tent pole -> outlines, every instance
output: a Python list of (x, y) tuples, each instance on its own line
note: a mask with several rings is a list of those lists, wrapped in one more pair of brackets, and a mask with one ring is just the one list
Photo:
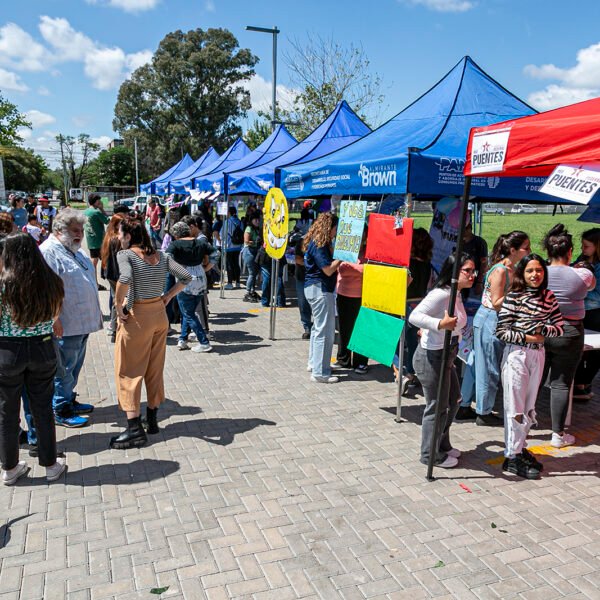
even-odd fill
[(279, 272), (279, 260), (272, 259), (271, 270), (271, 283), (270, 322), (270, 331), (269, 340), (275, 340), (276, 309), (278, 280)]
[[(224, 221), (221, 230), (222, 233), (221, 238), (221, 269), (220, 292), (220, 298), (223, 299), (225, 298), (224, 288), (225, 284), (226, 264), (226, 252), (227, 248), (228, 228), (228, 197), (229, 196), (225, 195), (225, 200), (227, 207), (226, 215), (223, 216)], [(218, 202), (217, 204), (217, 212), (218, 210)]]
[[(402, 392), (403, 365), (404, 357), (404, 351), (405, 333), (408, 319), (407, 310), (407, 298), (405, 298), (404, 315), (405, 322), (401, 334), (398, 347), (398, 370), (397, 405), (395, 421), (399, 423), (401, 422)], [(408, 193), (405, 195), (406, 215), (409, 218), (411, 209), (412, 197), (412, 193)]]
[[(442, 412), (442, 405), (441, 398), (448, 398), (449, 387), (448, 375), (452, 366), (449, 360), (452, 332), (446, 329), (445, 333), (437, 394), (434, 427), (429, 453), (429, 457), (427, 469), (427, 481), (434, 481), (433, 470), (439, 444), (440, 430), (440, 423)], [(460, 266), (459, 260), (463, 249), (463, 240), (467, 214), (471, 183), (471, 177), (467, 175), (465, 179), (461, 210), (461, 219), (459, 227), (450, 291), (450, 298), (447, 312), (449, 316), (455, 316), (455, 306), (457, 297)]]

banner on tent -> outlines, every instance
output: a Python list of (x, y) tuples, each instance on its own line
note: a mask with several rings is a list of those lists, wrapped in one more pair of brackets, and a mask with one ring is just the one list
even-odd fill
[(348, 345), (349, 349), (372, 359), (384, 365), (391, 366), (398, 347), (400, 336), (404, 326), (404, 320), (372, 310), (364, 306), (360, 308), (359, 314), (355, 323), (350, 341)]
[(338, 224), (333, 258), (353, 263), (357, 262), (362, 242), (366, 213), (367, 201), (353, 201), (349, 200), (341, 202), (340, 211), (340, 216)]
[(559, 165), (554, 170), (540, 189), (541, 192), (553, 196), (570, 200), (582, 204), (588, 204), (600, 187), (600, 172), (563, 165)]
[(396, 228), (396, 220), (395, 216), (372, 213), (369, 218), (369, 231), (366, 250), (366, 259), (378, 262), (401, 266), (408, 266), (410, 262), (410, 256), (413, 228), (413, 219), (407, 218), (402, 219), (402, 228)]
[(471, 171), (472, 175), (485, 173), (502, 171), (505, 159), (510, 133), (510, 128), (496, 131), (490, 133), (488, 132), (475, 133), (472, 138), (471, 157)]
[(278, 259), (283, 258), (287, 244), (289, 225), (289, 212), (286, 198), (280, 188), (271, 188), (266, 196), (264, 206), (264, 213), (263, 236), (266, 246), (266, 252), (271, 258)]
[(363, 274), (362, 306), (387, 313), (404, 316), (406, 309), (407, 279), (408, 273), (407, 269), (390, 266), (371, 264), (365, 264)]

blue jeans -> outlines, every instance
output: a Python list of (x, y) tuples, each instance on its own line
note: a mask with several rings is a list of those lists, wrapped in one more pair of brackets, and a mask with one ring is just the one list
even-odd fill
[(160, 235), (160, 231), (158, 231), (151, 227), (148, 227), (148, 229), (150, 236), (152, 242), (155, 247), (156, 248), (160, 249), (162, 242), (162, 236)]
[(53, 399), (53, 409), (56, 414), (61, 416), (70, 415), (73, 408), (74, 390), (77, 385), (78, 379), (86, 354), (87, 341), (89, 336), (85, 335), (67, 336), (57, 340), (58, 350), (58, 366), (55, 378), (55, 387)]
[(310, 305), (307, 300), (305, 296), (304, 287), (304, 281), (300, 281), (296, 278), (296, 285), (297, 299), (301, 322), (305, 331), (310, 331), (312, 324), (312, 313)]
[(476, 413), (482, 415), (489, 414), (493, 409), (500, 380), (500, 372), (504, 343), (496, 337), (495, 332), (499, 314), (494, 310), (481, 306), (478, 310), (473, 320), (474, 342), (475, 392), (476, 402)]
[(245, 246), (242, 251), (242, 259), (246, 268), (248, 271), (248, 276), (246, 286), (248, 292), (254, 292), (255, 290), (256, 279), (259, 271), (259, 267), (255, 261), (257, 250)]
[[(262, 283), (262, 289), (261, 287), (262, 294), (261, 305), (266, 307), (270, 306), (271, 297), (271, 270), (261, 265)], [(283, 277), (282, 270), (280, 267), (279, 272), (277, 291), (277, 306), (284, 307), (286, 302), (285, 293), (283, 282)]]
[(473, 351), (468, 359), (469, 361), (464, 365), (462, 382), (461, 387), (461, 407), (470, 407), (475, 395), (475, 371), (473, 357)]
[(305, 287), (305, 296), (311, 308), (313, 317), (313, 325), (311, 331), (308, 365), (312, 367), (312, 374), (316, 377), (327, 377), (331, 375), (331, 359), (335, 335), (335, 297), (333, 293), (323, 291), (320, 284)]
[(29, 398), (25, 389), (25, 387), (23, 387), (21, 394), (23, 409), (24, 414), (27, 425), (27, 436), (28, 444), (33, 445), (37, 445), (37, 435), (36, 431), (33, 417), (30, 406)]
[(190, 329), (196, 334), (198, 342), (203, 345), (209, 344), (209, 341), (195, 311), (201, 296), (188, 294), (184, 292), (180, 292), (177, 296), (177, 300), (181, 313), (182, 322), (181, 327), (180, 340), (187, 340), (188, 334)]

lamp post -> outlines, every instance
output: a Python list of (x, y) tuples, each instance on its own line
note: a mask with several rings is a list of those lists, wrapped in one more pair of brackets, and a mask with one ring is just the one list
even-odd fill
[[(275, 130), (277, 124), (276, 111), (276, 95), (277, 73), (277, 35), (281, 32), (276, 26), (269, 28), (250, 26), (246, 26), (246, 30), (251, 31), (272, 34), (273, 46), (273, 76), (272, 99), (272, 130)], [(277, 295), (279, 272), (279, 261), (272, 258), (271, 271), (271, 281), (270, 294), (271, 298), (270, 305), (270, 333), (269, 338), (274, 341), (275, 335), (275, 325), (276, 313)]]
[(276, 25), (272, 28), (268, 28), (251, 26), (246, 26), (246, 30), (264, 33), (272, 34), (273, 44), (273, 78), (272, 101), (272, 128), (275, 129), (276, 125), (276, 95), (277, 73), (277, 36), (280, 32)]

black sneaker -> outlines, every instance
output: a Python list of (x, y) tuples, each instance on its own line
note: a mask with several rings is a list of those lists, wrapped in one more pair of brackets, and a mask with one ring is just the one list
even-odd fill
[(481, 426), (495, 427), (499, 427), (503, 426), (503, 419), (498, 416), (493, 414), (494, 413), (490, 413), (485, 415), (481, 415), (477, 414), (476, 419), (476, 425)]
[(514, 458), (505, 458), (502, 467), (503, 471), (511, 473), (527, 479), (538, 479), (540, 476), (540, 470), (535, 467), (524, 459), (523, 455), (518, 455)]
[(243, 297), (243, 301), (246, 302), (253, 302), (254, 300), (253, 296), (249, 293), (248, 293)]
[(537, 460), (537, 458), (525, 448), (523, 448), (521, 455), (524, 461), (528, 463), (541, 472), (543, 469), (543, 464)]
[(455, 421), (469, 421), (476, 420), (477, 414), (473, 408), (469, 406), (461, 406), (458, 410), (455, 417)]

